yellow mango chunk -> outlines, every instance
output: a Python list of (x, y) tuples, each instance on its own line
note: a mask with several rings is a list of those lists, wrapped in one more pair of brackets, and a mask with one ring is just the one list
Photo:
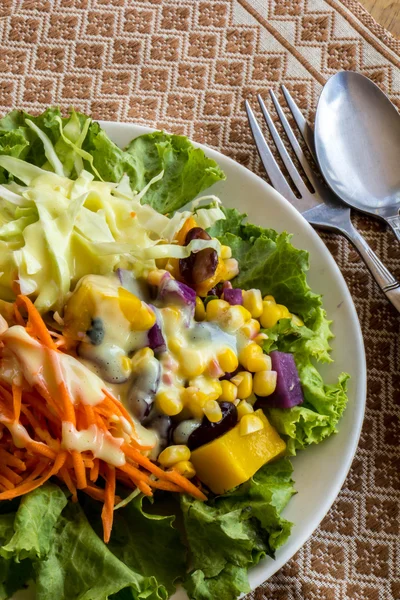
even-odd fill
[(191, 453), (191, 461), (200, 480), (216, 494), (222, 494), (248, 480), (265, 464), (283, 453), (286, 445), (264, 415), (263, 411), (259, 409), (255, 413), (263, 423), (263, 428), (247, 435), (240, 435), (240, 422), (231, 430), (215, 440), (196, 449)]
[(66, 304), (64, 312), (65, 333), (74, 337), (82, 336), (90, 327), (92, 319), (95, 315), (96, 311), (96, 304), (104, 300), (108, 300), (114, 301), (117, 307), (118, 298), (116, 292), (106, 278), (98, 275), (89, 275), (82, 278)]
[(118, 287), (118, 292), (119, 306), (126, 319), (130, 322), (133, 328), (140, 331), (145, 331), (151, 328), (155, 323), (156, 317), (153, 311), (143, 302), (136, 296), (122, 287)]

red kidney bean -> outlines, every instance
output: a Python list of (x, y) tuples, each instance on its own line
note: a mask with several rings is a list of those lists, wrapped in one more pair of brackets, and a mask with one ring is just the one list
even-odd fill
[[(206, 248), (197, 252), (192, 252), (189, 257), (179, 260), (179, 269), (181, 275), (188, 284), (199, 284), (213, 276), (216, 270), (218, 263), (218, 256), (216, 251), (212, 248)], [(188, 231), (185, 240), (185, 245), (188, 245), (192, 240), (197, 239), (209, 240), (211, 238), (205, 230), (199, 227), (195, 227)]]
[(192, 450), (193, 450), (219, 437), (233, 428), (237, 422), (237, 408), (233, 403), (227, 402), (221, 402), (220, 406), (222, 414), (222, 419), (215, 423), (210, 422), (206, 417), (204, 417), (200, 426), (192, 432), (188, 439), (187, 445)]

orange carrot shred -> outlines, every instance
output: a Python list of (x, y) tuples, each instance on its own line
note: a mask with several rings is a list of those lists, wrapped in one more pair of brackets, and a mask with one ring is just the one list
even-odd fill
[(77, 502), (78, 501), (77, 492), (76, 488), (69, 473), (68, 469), (64, 466), (60, 469), (59, 476), (61, 477), (68, 489), (71, 494), (71, 498), (73, 502)]
[(28, 326), (31, 331), (35, 333), (38, 339), (42, 344), (51, 349), (56, 350), (56, 347), (52, 338), (40, 314), (32, 302), (27, 296), (23, 295), (18, 295), (16, 302), (17, 306), (20, 305), (24, 305), (27, 311), (28, 315)]
[(77, 489), (84, 489), (87, 485), (86, 472), (83, 460), (81, 455), (78, 451), (74, 450), (72, 452), (72, 457), (74, 468), (77, 484)]
[(104, 537), (104, 542), (108, 543), (110, 539), (113, 520), (114, 510), (115, 493), (116, 483), (116, 477), (115, 468), (107, 465), (107, 471), (105, 493), (105, 499), (101, 515), (103, 525)]
[(90, 481), (95, 482), (97, 481), (99, 474), (99, 468), (100, 462), (98, 458), (95, 458), (93, 461), (93, 466), (90, 471), (90, 477), (89, 475)]

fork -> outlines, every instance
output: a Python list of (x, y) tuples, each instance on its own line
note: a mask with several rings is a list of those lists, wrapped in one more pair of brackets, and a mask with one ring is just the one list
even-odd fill
[[(272, 89), (270, 95), (280, 121), (292, 148), (313, 190), (309, 190), (286, 148), (260, 95), (257, 98), (264, 118), (278, 152), (293, 183), (301, 198), (296, 197), (278, 165), (247, 99), (245, 106), (250, 127), (258, 152), (266, 172), (274, 188), (297, 208), (302, 215), (312, 226), (342, 234), (353, 244), (369, 269), (379, 287), (396, 309), (400, 312), (400, 284), (383, 264), (364, 238), (352, 224), (350, 216), (350, 210), (328, 187), (323, 184), (310, 164), (291, 127)], [(313, 132), (285, 86), (281, 86), (286, 101), (304, 141), (317, 166)]]

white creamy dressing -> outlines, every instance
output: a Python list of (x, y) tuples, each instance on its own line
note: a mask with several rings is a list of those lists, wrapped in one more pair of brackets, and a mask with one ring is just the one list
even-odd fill
[[(90, 340), (85, 338), (79, 346), (79, 355), (93, 364), (97, 373), (107, 381), (113, 383), (122, 383), (126, 381), (130, 373), (126, 368), (122, 359), (138, 349), (147, 346), (147, 331), (135, 331), (128, 320), (119, 307), (118, 290), (122, 284), (114, 273), (112, 276), (91, 275), (87, 278), (95, 291), (91, 296), (92, 310), (92, 320), (97, 319), (100, 327), (103, 326), (104, 336), (100, 344), (94, 345)], [(140, 292), (141, 286), (137, 285), (135, 291)]]
[(103, 431), (94, 424), (85, 430), (77, 431), (74, 425), (68, 422), (63, 422), (62, 427), (62, 447), (71, 451), (75, 450), (80, 453), (88, 451), (92, 452), (94, 457), (105, 461), (109, 464), (119, 467), (126, 463), (124, 452), (120, 449), (125, 440), (122, 438), (115, 438), (110, 433)]
[[(248, 342), (242, 333), (224, 331), (217, 323), (195, 321), (192, 308), (173, 304), (166, 305), (157, 301), (157, 322), (161, 328), (167, 349), (154, 357), (150, 355), (145, 358), (144, 367), (130, 362), (137, 350), (148, 346), (148, 331), (136, 331), (119, 306), (118, 288), (122, 286), (116, 274), (109, 277), (97, 275), (90, 277), (92, 288), (90, 294), (90, 318), (100, 323), (103, 330), (100, 341), (92, 344), (90, 335), (86, 335), (78, 348), (79, 356), (75, 357), (43, 347), (20, 326), (12, 326), (0, 336), (4, 343), (3, 358), (1, 362), (0, 378), (11, 384), (19, 372), (31, 387), (46, 388), (55, 399), (59, 396), (59, 385), (62, 380), (66, 383), (72, 401), (95, 405), (103, 400), (105, 387), (132, 412), (131, 399), (133, 390), (137, 393), (138, 385), (148, 390), (153, 403), (155, 393), (176, 388), (177, 392), (187, 386), (197, 386), (203, 391), (224, 373), (218, 371), (217, 355), (228, 347), (238, 354), (242, 345)], [(93, 455), (119, 467), (126, 461), (120, 445), (133, 433), (130, 424), (124, 419), (119, 425), (117, 437), (101, 431), (94, 425), (80, 432), (70, 423), (63, 422), (62, 447), (80, 452), (92, 451)], [(132, 414), (136, 437), (141, 444), (155, 449), (159, 447), (160, 440), (157, 430), (152, 428), (151, 419), (145, 428), (136, 416)], [(183, 444), (201, 421), (192, 419), (181, 422), (177, 434)], [(23, 446), (28, 434), (24, 428), (15, 424), (10, 430), (16, 445)], [(189, 377), (187, 367), (200, 361), (204, 367), (204, 375)], [(135, 293), (139, 294), (141, 286), (135, 285)], [(158, 371), (159, 375), (155, 383), (155, 375)]]
[(22, 326), (14, 325), (2, 334), (1, 339), (5, 343), (4, 359), (1, 366), (1, 378), (11, 384), (16, 373), (21, 373), (31, 387), (46, 388), (53, 397), (57, 398), (59, 394), (59, 385), (63, 380), (66, 384), (68, 391), (73, 403), (82, 402), (88, 404), (95, 405), (104, 399), (104, 382), (94, 373), (88, 369), (75, 357), (46, 348), (30, 336)]
[(32, 441), (25, 427), (17, 422), (14, 422), (9, 424), (5, 424), (12, 436), (14, 445), (18, 448), (22, 448), (26, 447), (27, 442)]

